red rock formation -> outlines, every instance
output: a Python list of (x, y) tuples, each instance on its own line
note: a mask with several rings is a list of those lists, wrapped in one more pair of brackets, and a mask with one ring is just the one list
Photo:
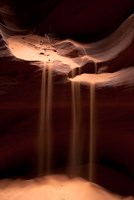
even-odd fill
[[(134, 48), (133, 35), (134, 33), (132, 16), (128, 21), (130, 26), (125, 29), (122, 29), (124, 34), (114, 34), (107, 39), (96, 43), (86, 45), (86, 53), (92, 57), (103, 51), (103, 59), (98, 62), (98, 73), (111, 72), (114, 78), (105, 83), (100, 83), (96, 84), (96, 107), (97, 115), (96, 119), (97, 129), (97, 139), (96, 182), (113, 191), (121, 194), (134, 195), (134, 164), (133, 160), (134, 142), (134, 130), (133, 126), (134, 118), (134, 71), (133, 66), (134, 62), (133, 53)], [(38, 158), (37, 151), (38, 130), (39, 126), (40, 100), (41, 77), (40, 62), (26, 61), (13, 56), (1, 32), (0, 43), (0, 137), (0, 177), (6, 177), (23, 176), (27, 177), (37, 175), (37, 162)], [(90, 2), (90, 5), (86, 0), (83, 5), (79, 0), (76, 7), (76, 0), (73, 5), (68, 1), (62, 1), (53, 11), (43, 23), (36, 28), (37, 32), (43, 33), (49, 30), (51, 24), (53, 29), (56, 33), (75, 36), (76, 32), (80, 37), (84, 34), (90, 36), (92, 39), (101, 37), (106, 35), (118, 25), (124, 18), (133, 4), (127, 1), (118, 1), (115, 9), (115, 1), (106, 2), (100, 6), (100, 1)], [(53, 97), (52, 101), (53, 147), (53, 159), (52, 170), (66, 171), (66, 167), (68, 163), (70, 139), (72, 133), (71, 98), (71, 83), (68, 77), (72, 77), (72, 71), (71, 67), (57, 61), (53, 63)], [(82, 163), (86, 169), (87, 159), (87, 129), (89, 128), (90, 90), (88, 84), (83, 81), (80, 86), (82, 97), (82, 120), (83, 128), (82, 133), (84, 140), (84, 150)], [(64, 40), (63, 45), (54, 44), (54, 46), (59, 54), (66, 57), (71, 57), (74, 62), (78, 64), (83, 58), (85, 51), (81, 48), (71, 42), (67, 44)], [(85, 58), (84, 62), (81, 66), (81, 73), (94, 73), (94, 66), (93, 59)], [(115, 12), (108, 10), (114, 5)], [(61, 19), (61, 13), (65, 14), (63, 17), (64, 23)], [(31, 27), (28, 22), (24, 25)], [(109, 53), (110, 49), (112, 53), (111, 58)], [(93, 11), (97, 9), (97, 15)], [(76, 14), (74, 17), (74, 7)], [(86, 177), (87, 174), (81, 174)], [(10, 21), (10, 17), (6, 19)], [(36, 19), (33, 23), (37, 23)], [(118, 31), (115, 33), (123, 33)]]

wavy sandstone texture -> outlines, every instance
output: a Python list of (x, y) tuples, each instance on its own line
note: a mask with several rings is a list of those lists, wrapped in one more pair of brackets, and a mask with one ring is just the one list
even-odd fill
[[(52, 156), (53, 162), (51, 169), (52, 173), (66, 173), (68, 165), (69, 150), (72, 131), (72, 110), (71, 87), (72, 80), (80, 82), (80, 86), (82, 107), (82, 126), (81, 135), (83, 135), (84, 141), (83, 157), (79, 166), (82, 170), (81, 176), (87, 178), (86, 170), (88, 162), (87, 157), (87, 141), (90, 117), (89, 118), (90, 104), (90, 88), (91, 78), (95, 83), (95, 88), (96, 130), (96, 136), (97, 138), (95, 170), (96, 171), (95, 182), (110, 190), (119, 194), (130, 195), (134, 195), (134, 161), (133, 157), (134, 147), (134, 77), (134, 58), (133, 54), (134, 50), (134, 15), (131, 15), (110, 35), (104, 39), (91, 43), (82, 43), (69, 39), (62, 40), (53, 38), (46, 36), (44, 37), (31, 34), (25, 35), (9, 36), (9, 30), (4, 27), (1, 29), (0, 40), (0, 133), (0, 178), (19, 177), (33, 177), (37, 175), (37, 162), (38, 160), (37, 147), (39, 124), (42, 69), (46, 70), (46, 74), (50, 73), (48, 67), (51, 66), (52, 72), (52, 85), (53, 89), (52, 104), (52, 114), (53, 152)], [(45, 33), (46, 25), (53, 16), (57, 16), (54, 12), (59, 12), (64, 1), (53, 10), (47, 22), (40, 23), (35, 32)], [(52, 21), (56, 26), (56, 31), (66, 35), (72, 34), (74, 37), (73, 22), (68, 29), (61, 27), (56, 24)], [(80, 29), (86, 31), (80, 34), (88, 33), (92, 35), (91, 30)], [(99, 81), (104, 74), (107, 78), (97, 82), (97, 78)], [(12, 26), (12, 32), (18, 28)], [(68, 34), (67, 29), (73, 30)], [(67, 0), (65, 6), (70, 5)], [(128, 5), (125, 0), (123, 6)], [(8, 23), (11, 18), (7, 18)], [(76, 26), (77, 33), (79, 32)]]

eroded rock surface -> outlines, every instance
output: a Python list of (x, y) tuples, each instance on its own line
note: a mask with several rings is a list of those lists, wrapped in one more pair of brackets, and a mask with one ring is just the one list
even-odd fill
[[(7, 42), (1, 33), (0, 48), (0, 113), (1, 111), (0, 122), (0, 178), (21, 176), (26, 177), (33, 176), (37, 176), (37, 162), (38, 158), (37, 145), (39, 126), (39, 122), (41, 89), (42, 71), (45, 70), (46, 74), (46, 84), (48, 77), (49, 69), (51, 69), (52, 75), (52, 114), (53, 152), (52, 156), (53, 160), (51, 171), (61, 171), (65, 173), (68, 166), (70, 140), (72, 133), (72, 93), (71, 89), (72, 81), (80, 77), (80, 87), (81, 95), (82, 131), (83, 141), (79, 141), (84, 144), (83, 155), (80, 165), (85, 165), (88, 163), (87, 154), (88, 142), (87, 137), (90, 133), (88, 132), (90, 119), (89, 115), (90, 107), (90, 80), (91, 74), (98, 73), (94, 76), (98, 77), (105, 72), (109, 73), (110, 77), (105, 81), (96, 83), (95, 90), (96, 101), (95, 101), (97, 117), (96, 119), (97, 129), (96, 135), (97, 139), (96, 156), (96, 173), (96, 177), (95, 182), (102, 185), (111, 190), (121, 194), (134, 195), (134, 163), (133, 159), (134, 135), (134, 130), (133, 126), (134, 118), (134, 84), (133, 49), (134, 49), (133, 36), (134, 32), (133, 23), (133, 15), (124, 23), (127, 23), (127, 30), (123, 24), (119, 30), (123, 32), (120, 40), (120, 35), (118, 31), (105, 40), (98, 42), (86, 45), (70, 40), (58, 41), (54, 44), (49, 43), (49, 39), (45, 41), (43, 37), (31, 35), (23, 36), (16, 36), (9, 38)], [(29, 54), (28, 58), (19, 56), (25, 54), (26, 50)], [(87, 177), (86, 170), (83, 170), (82, 175)], [(95, 71), (95, 62), (97, 62), (97, 71)], [(10, 46), (11, 39), (14, 46)], [(101, 56), (96, 53), (101, 51)], [(113, 48), (116, 47), (116, 54)], [(15, 47), (18, 47), (15, 52)], [(111, 44), (115, 41), (114, 45)]]

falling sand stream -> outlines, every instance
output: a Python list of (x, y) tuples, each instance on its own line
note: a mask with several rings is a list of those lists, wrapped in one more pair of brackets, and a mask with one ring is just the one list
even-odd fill
[[(95, 121), (95, 82), (91, 81), (90, 84), (90, 128), (89, 135), (90, 133), (89, 144), (89, 175), (88, 173), (89, 177), (89, 180), (92, 181), (94, 180), (94, 169), (95, 153), (95, 134), (96, 136), (95, 129), (95, 124), (96, 126)], [(98, 63), (94, 62), (95, 66), (95, 74), (97, 74), (97, 64)]]
[(78, 82), (73, 82), (71, 83), (72, 97), (72, 129), (70, 141), (70, 154), (69, 158), (70, 174), (72, 176), (78, 176), (77, 166), (81, 159), (81, 154), (80, 149), (81, 151), (80, 141), (81, 123), (81, 105), (80, 88), (80, 83)]
[[(81, 163), (82, 155), (81, 156), (83, 146), (80, 140), (80, 136), (82, 133), (82, 129), (86, 128), (84, 127), (82, 127), (81, 104), (81, 98), (80, 85), (79, 76), (76, 77), (77, 78), (71, 79), (72, 95), (72, 133), (70, 147), (70, 164), (69, 162), (71, 175), (72, 176), (80, 175), (81, 173), (82, 172), (78, 171), (78, 167), (77, 165)], [(90, 105), (89, 103), (90, 115), (89, 113), (90, 118), (89, 127), (90, 127), (86, 135), (87, 139), (89, 139), (89, 161), (88, 165), (89, 171), (87, 172), (88, 174), (88, 179), (91, 181), (93, 181), (94, 173), (94, 168), (93, 164), (95, 155), (94, 148), (95, 150), (95, 138), (94, 140), (95, 132), (95, 107), (95, 83), (91, 80), (90, 84), (89, 82), (90, 98)], [(97, 63), (95, 63), (95, 75), (97, 72)], [(75, 75), (76, 74), (72, 74), (72, 77), (75, 77)], [(75, 71), (72, 72), (75, 73)], [(89, 134), (89, 138), (88, 136)]]
[(78, 166), (77, 165), (82, 162), (81, 161), (81, 154), (83, 146), (82, 147), (80, 141), (80, 136), (82, 133), (82, 129), (86, 128), (82, 125), (82, 115), (85, 114), (81, 112), (82, 106), (81, 98), (80, 83), (85, 82), (87, 86), (89, 86), (90, 103), (89, 104), (89, 120), (90, 118), (89, 125), (89, 129), (85, 130), (87, 131), (85, 140), (89, 140), (88, 142), (88, 146), (90, 146), (86, 149), (89, 149), (88, 156), (89, 154), (88, 161), (88, 170), (86, 174), (88, 174), (88, 179), (92, 182), (94, 182), (95, 174), (95, 170), (96, 150), (96, 134), (97, 130), (96, 117), (96, 102), (97, 100), (95, 96), (96, 90), (96, 83), (100, 83), (108, 81), (111, 77), (111, 74), (105, 73), (101, 74), (97, 74), (97, 63), (94, 62), (95, 66), (95, 73), (93, 74), (82, 74), (78, 75), (74, 77), (74, 74), (73, 75), (74, 78), (70, 79), (71, 80), (72, 94), (72, 128), (73, 126), (72, 131), (71, 142), (70, 147), (71, 145), (70, 158), (71, 162), (70, 163), (70, 167), (71, 175), (76, 175), (74, 174), (80, 175), (80, 172), (77, 171)]
[[(52, 148), (51, 141), (52, 143), (52, 138), (51, 127), (52, 129), (51, 120), (51, 111), (52, 105), (51, 107), (52, 101), (52, 73), (51, 64), (46, 62), (43, 67), (42, 70), (42, 75), (41, 94), (40, 113), (39, 138), (39, 154), (38, 171), (39, 175), (43, 175), (44, 173), (49, 174), (51, 165), (51, 154)], [(47, 71), (46, 69), (47, 67)]]

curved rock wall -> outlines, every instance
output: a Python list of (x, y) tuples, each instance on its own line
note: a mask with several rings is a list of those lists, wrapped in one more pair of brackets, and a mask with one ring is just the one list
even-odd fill
[[(65, 40), (53, 45), (51, 49), (65, 59), (69, 59), (73, 61), (70, 65), (61, 61), (57, 60), (52, 63), (53, 87), (53, 100), (52, 115), (54, 139), (53, 147), (55, 151), (53, 155), (53, 163), (52, 170), (64, 171), (66, 167), (67, 163), (69, 144), (71, 132), (71, 82), (69, 78), (76, 78), (79, 73), (78, 67), (74, 70), (75, 66), (81, 67), (82, 77), (81, 85), (83, 121), (84, 128), (82, 134), (86, 137), (86, 131), (89, 125), (89, 98), (90, 90), (88, 82), (90, 82), (90, 75), (95, 72), (94, 69), (93, 57), (96, 55), (102, 58), (98, 63), (98, 73), (103, 73), (108, 72), (113, 77), (108, 82), (96, 84), (97, 113), (98, 138), (96, 172), (96, 182), (111, 190), (121, 194), (134, 195), (134, 162), (133, 158), (134, 146), (134, 130), (133, 126), (134, 120), (134, 65), (133, 14), (124, 25), (106, 39), (92, 44), (84, 44), (80, 45), (72, 40)], [(88, 40), (95, 40), (106, 35), (116, 28), (133, 9), (133, 1), (98, 1), (72, 1), (65, 0), (60, 3), (56, 1), (50, 7), (49, 14), (38, 14), (41, 8), (44, 11), (42, 4), (46, 5), (47, 2), (40, 2), (39, 7), (36, 12), (37, 16), (33, 15), (35, 11), (36, 0), (29, 14), (29, 9), (31, 4), (27, 5), (25, 14), (24, 16), (25, 1), (22, 2), (22, 8), (14, 1), (10, 8), (1, 2), (1, 9), (2, 20), (5, 21), (5, 26), (2, 30), (0, 41), (0, 139), (0, 178), (5, 177), (37, 175), (37, 134), (40, 105), (41, 69), (41, 61), (34, 62), (15, 57), (11, 51), (7, 42), (3, 35), (4, 32), (9, 33), (8, 29), (18, 31), (18, 27), (28, 29), (34, 28), (34, 32), (42, 34), (47, 33), (56, 33), (62, 36), (67, 37), (71, 36), (76, 38), (88, 35)], [(85, 169), (87, 164), (86, 147), (87, 141), (85, 140), (83, 163)], [(42, 47), (36, 50), (40, 57), (45, 56), (46, 49)], [(75, 77), (72, 76), (73, 70), (77, 72)], [(20, 36), (24, 45), (25, 37)], [(88, 81), (85, 80), (84, 73), (88, 77)], [(32, 49), (34, 45), (28, 41)], [(17, 21), (13, 20), (18, 16)], [(87, 54), (85, 58), (85, 50), (85, 49)], [(84, 56), (84, 62), (81, 62)], [(49, 69), (46, 68), (46, 74)]]

